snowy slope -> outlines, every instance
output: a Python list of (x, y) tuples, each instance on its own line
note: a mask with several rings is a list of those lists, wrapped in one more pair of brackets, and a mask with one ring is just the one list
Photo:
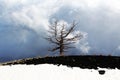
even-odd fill
[(83, 69), (75, 67), (73, 68), (68, 67), (64, 66), (61, 65), (61, 66), (47, 64), (44, 64), (40, 65), (22, 65), (6, 66), (0, 66), (0, 80), (120, 80), (119, 74), (120, 76), (120, 71), (116, 69), (112, 70), (105, 69), (101, 69), (106, 71), (107, 72), (103, 75), (100, 75), (97, 70), (92, 69), (88, 70), (90, 69)]

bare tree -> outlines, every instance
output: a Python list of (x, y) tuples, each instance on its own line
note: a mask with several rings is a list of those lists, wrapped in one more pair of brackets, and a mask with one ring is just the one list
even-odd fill
[(75, 30), (75, 28), (77, 24), (76, 24), (74, 20), (71, 25), (69, 27), (65, 24), (64, 23), (60, 24), (58, 23), (60, 22), (56, 21), (50, 24), (47, 37), (45, 39), (54, 45), (53, 46), (50, 50), (49, 48), (49, 51), (53, 51), (51, 52), (59, 50), (60, 57), (61, 56), (63, 56), (67, 49), (68, 50), (69, 48), (73, 48), (75, 47), (71, 44), (73, 44), (78, 40), (79, 40), (83, 37), (81, 33), (78, 33), (74, 35), (71, 36), (73, 37), (69, 37)]

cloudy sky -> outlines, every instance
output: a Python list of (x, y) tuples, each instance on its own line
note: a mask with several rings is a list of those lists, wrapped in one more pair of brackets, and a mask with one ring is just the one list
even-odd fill
[(42, 38), (45, 36), (48, 26), (52, 20), (57, 19), (64, 21), (69, 24), (74, 20), (75, 20), (79, 23), (77, 26), (78, 30), (82, 32), (84, 36), (84, 38), (79, 42), (75, 44), (76, 48), (76, 49), (72, 50), (68, 53), (65, 54), (70, 54), (74, 53), (75, 55), (78, 54), (90, 54), (94, 55), (98, 54), (107, 55), (112, 54), (110, 55), (120, 56), (120, 5), (120, 1), (118, 0), (91, 0), (93, 1), (87, 0), (0, 0), (0, 61), (10, 60), (15, 59), (29, 57), (38, 56), (45, 56), (49, 54), (47, 50), (49, 45), (49, 43)]

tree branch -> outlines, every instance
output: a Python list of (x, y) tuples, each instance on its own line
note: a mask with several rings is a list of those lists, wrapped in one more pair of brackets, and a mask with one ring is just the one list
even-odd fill
[(68, 31), (64, 37), (66, 37), (71, 33), (75, 30), (74, 29), (77, 24), (76, 25), (74, 21), (73, 23)]

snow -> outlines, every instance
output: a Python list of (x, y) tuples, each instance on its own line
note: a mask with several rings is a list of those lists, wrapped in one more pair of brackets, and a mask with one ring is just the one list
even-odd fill
[(49, 64), (43, 64), (39, 65), (21, 65), (5, 66), (0, 66), (0, 80), (120, 80), (119, 74), (120, 76), (120, 71), (117, 69), (105, 69), (99, 68), (99, 70), (104, 70), (106, 71), (104, 75), (100, 75), (98, 72), (98, 70), (90, 69), (82, 69), (78, 67), (73, 67), (73, 68), (65, 66), (60, 65), (60, 66)]

